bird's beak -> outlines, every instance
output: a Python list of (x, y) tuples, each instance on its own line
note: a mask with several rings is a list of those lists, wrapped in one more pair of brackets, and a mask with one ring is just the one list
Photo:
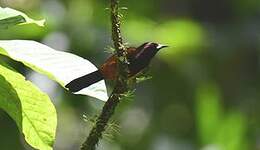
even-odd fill
[(168, 47), (170, 46), (159, 44), (158, 45), (156, 48), (159, 50), (166, 47)]

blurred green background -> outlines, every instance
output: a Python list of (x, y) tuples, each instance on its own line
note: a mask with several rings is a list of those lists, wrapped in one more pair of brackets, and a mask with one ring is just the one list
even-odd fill
[[(149, 73), (153, 78), (137, 85), (134, 99), (122, 101), (117, 109), (110, 127), (104, 138), (99, 145), (98, 150), (234, 150), (260, 150), (260, 60), (260, 0), (148, 0), (132, 1), (121, 0), (121, 6), (129, 9), (122, 9), (122, 33), (125, 41), (130, 46), (137, 46), (147, 41), (153, 41), (169, 45), (170, 47), (159, 52), (149, 68)], [(0, 39), (30, 39), (39, 41), (59, 50), (66, 50), (88, 59), (98, 66), (111, 54), (104, 52), (112, 45), (111, 38), (109, 11), (109, 1), (101, 0), (97, 1), (93, 0), (0, 0), (0, 7), (11, 7), (25, 12), (33, 18), (47, 18), (46, 28), (41, 28), (34, 25), (15, 26), (7, 30), (0, 30)], [(99, 113), (104, 103), (98, 100), (84, 96), (73, 95), (63, 89), (54, 82), (39, 74), (33, 72), (19, 63), (6, 58), (0, 57), (8, 62), (44, 91), (50, 95), (56, 107), (58, 115), (58, 122), (57, 137), (54, 150), (77, 150), (87, 135), (92, 125), (89, 120)], [(31, 149), (24, 141), (17, 128), (14, 121), (4, 112), (0, 109), (0, 150), (22, 150)]]

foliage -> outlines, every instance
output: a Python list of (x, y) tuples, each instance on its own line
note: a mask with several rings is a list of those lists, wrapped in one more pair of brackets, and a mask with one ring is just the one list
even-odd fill
[[(68, 83), (74, 79), (97, 70), (97, 69), (92, 63), (87, 60), (75, 55), (68, 53), (60, 51), (55, 50), (38, 42), (26, 40), (0, 40), (0, 54), (5, 55), (15, 60), (23, 63), (27, 66), (34, 70), (47, 76), (57, 82), (64, 87)], [(81, 94), (92, 96), (105, 101), (107, 100), (107, 93), (105, 84), (103, 80), (76, 93)]]
[[(0, 79), (1, 83), (0, 107), (8, 113), (15, 121), (19, 129), (25, 136), (25, 140), (33, 147), (44, 150), (48, 150), (53, 148), (56, 130), (57, 120), (56, 111), (48, 96), (40, 91), (31, 83), (25, 80), (23, 76), (16, 72), (0, 65)], [(75, 55), (64, 52), (59, 52), (44, 45), (33, 41), (19, 40), (0, 40), (0, 54), (7, 56), (26, 65), (34, 70), (46, 75), (59, 83), (63, 86), (72, 80), (83, 75), (98, 69), (93, 64), (86, 60)], [(42, 27), (44, 21), (35, 21), (23, 13), (9, 8), (0, 8), (0, 27), (6, 28), (13, 25), (34, 23)], [(107, 99), (106, 87), (103, 80), (99, 82), (78, 92), (78, 94), (84, 94), (99, 98), (100, 99), (106, 101)]]
[[(218, 91), (217, 87), (212, 84), (207, 85), (202, 85), (198, 88), (197, 95), (197, 120), (200, 139), (205, 148), (210, 147), (214, 149), (233, 150), (244, 150), (249, 148), (246, 147), (247, 143), (246, 139), (244, 139), (247, 126), (247, 122), (245, 116), (241, 113), (234, 110), (226, 113), (222, 110), (220, 105), (221, 101), (220, 95)], [(226, 116), (223, 115), (226, 114)]]
[[(121, 1), (121, 5), (129, 9), (123, 12), (122, 23), (122, 36), (128, 41), (127, 46), (137, 46), (147, 41), (154, 41), (164, 44), (169, 39), (169, 48), (161, 51), (151, 63), (149, 70), (152, 79), (139, 84), (136, 88), (134, 101), (123, 101), (119, 106), (113, 120), (117, 120), (121, 126), (120, 135), (116, 135), (112, 142), (104, 140), (99, 144), (98, 149), (115, 150), (171, 150), (210, 149), (225, 145), (238, 145), (232, 147), (248, 150), (259, 149), (260, 101), (259, 55), (260, 39), (259, 29), (260, 25), (259, 18), (260, 9), (259, 0), (236, 0), (228, 1), (222, 0), (218, 1), (196, 0), (165, 0), (161, 1), (149, 0), (129, 1)], [(6, 30), (0, 30), (0, 39), (32, 39), (50, 46), (56, 49), (68, 49), (73, 53), (88, 59), (96, 65), (102, 64), (110, 54), (104, 52), (104, 47), (112, 46), (110, 36), (109, 11), (105, 8), (109, 6), (108, 1), (82, 0), (49, 0), (43, 1), (37, 0), (33, 1), (29, 0), (0, 0), (0, 6), (6, 6), (19, 9), (34, 18), (46, 18), (45, 28), (39, 28), (34, 24), (22, 25), (11, 27)], [(55, 149), (60, 150), (76, 150), (90, 129), (82, 124), (82, 114), (93, 115), (99, 113), (104, 103), (100, 101), (93, 100), (94, 98), (69, 94), (51, 81), (31, 72), (22, 65), (4, 57), (5, 61), (32, 81), (44, 90), (47, 90), (55, 105), (58, 113), (58, 126)], [(0, 110), (0, 149), (26, 149), (17, 133), (17, 129), (12, 121), (4, 112)], [(213, 86), (214, 91), (205, 93), (217, 93), (202, 100), (199, 96), (199, 88)], [(111, 91), (112, 84), (108, 80), (108, 91)], [(204, 110), (198, 110), (203, 107), (197, 105), (206, 105)], [(218, 131), (218, 135), (213, 135)]]
[(0, 7), (0, 29), (3, 28), (7, 28), (14, 25), (23, 24), (29, 24), (33, 23), (38, 25), (39, 26), (44, 26), (44, 24), (45, 20), (34, 20), (30, 18), (25, 14), (19, 11), (9, 8), (4, 8)]
[(2, 63), (0, 65), (0, 107), (8, 113), (15, 121), (19, 129), (24, 135), (26, 141), (32, 146), (38, 149), (48, 150), (52, 149), (54, 142), (56, 130), (57, 120), (56, 111), (51, 101), (47, 95), (42, 92), (37, 88), (30, 82), (25, 80), (23, 76)]

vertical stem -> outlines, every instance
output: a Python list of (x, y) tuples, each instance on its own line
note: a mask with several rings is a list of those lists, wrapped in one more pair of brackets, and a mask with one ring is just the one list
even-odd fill
[(119, 52), (123, 52), (122, 51), (123, 42), (120, 29), (120, 18), (118, 9), (119, 5), (118, 7), (119, 3), (118, 0), (111, 0), (111, 19), (112, 27), (111, 25), (112, 29), (112, 38), (114, 45), (115, 49), (116, 48), (118, 56), (123, 56), (119, 54), (121, 53)]
[(87, 138), (81, 147), (81, 150), (95, 150), (97, 145), (99, 141), (102, 137), (102, 133), (104, 132), (108, 122), (114, 113), (116, 107), (120, 101), (122, 94), (126, 92), (127, 90), (127, 81), (128, 69), (127, 52), (125, 47), (124, 47), (120, 29), (120, 22), (119, 5), (119, 1), (117, 0), (110, 0), (111, 4), (111, 11), (112, 33), (112, 38), (116, 52), (118, 60), (118, 73), (119, 75), (114, 89), (108, 100), (103, 107), (102, 111), (98, 118), (97, 119), (95, 124), (90, 132), (89, 136)]
[(82, 150), (95, 150), (100, 138), (102, 138), (102, 134), (104, 130), (105, 132), (105, 127), (106, 127), (109, 120), (113, 114), (116, 106), (118, 105), (119, 101), (119, 95), (113, 92), (109, 98), (108, 100), (103, 107), (102, 111), (90, 133), (85, 142), (82, 144), (81, 149)]
[(117, 0), (110, 0), (111, 2), (111, 13), (112, 31), (112, 39), (114, 44), (115, 50), (116, 48), (116, 53), (118, 57), (118, 75), (119, 73), (118, 82), (125, 88), (127, 88), (127, 81), (128, 69), (128, 65), (127, 56), (126, 58), (127, 53), (126, 49), (123, 44), (122, 35), (121, 37), (120, 22), (119, 5), (119, 1)]

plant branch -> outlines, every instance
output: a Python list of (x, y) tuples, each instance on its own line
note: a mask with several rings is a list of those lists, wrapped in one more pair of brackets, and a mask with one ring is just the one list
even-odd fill
[(110, 0), (112, 29), (112, 39), (116, 50), (118, 66), (118, 78), (116, 82), (116, 85), (113, 91), (108, 100), (103, 107), (101, 114), (100, 114), (95, 123), (89, 135), (81, 147), (81, 150), (95, 150), (97, 145), (99, 141), (102, 137), (102, 134), (105, 130), (107, 126), (109, 120), (112, 116), (114, 113), (116, 107), (120, 101), (124, 94), (128, 89), (127, 83), (128, 69), (127, 52), (125, 47), (124, 47), (120, 29), (120, 22), (119, 5), (119, 1), (117, 0)]

